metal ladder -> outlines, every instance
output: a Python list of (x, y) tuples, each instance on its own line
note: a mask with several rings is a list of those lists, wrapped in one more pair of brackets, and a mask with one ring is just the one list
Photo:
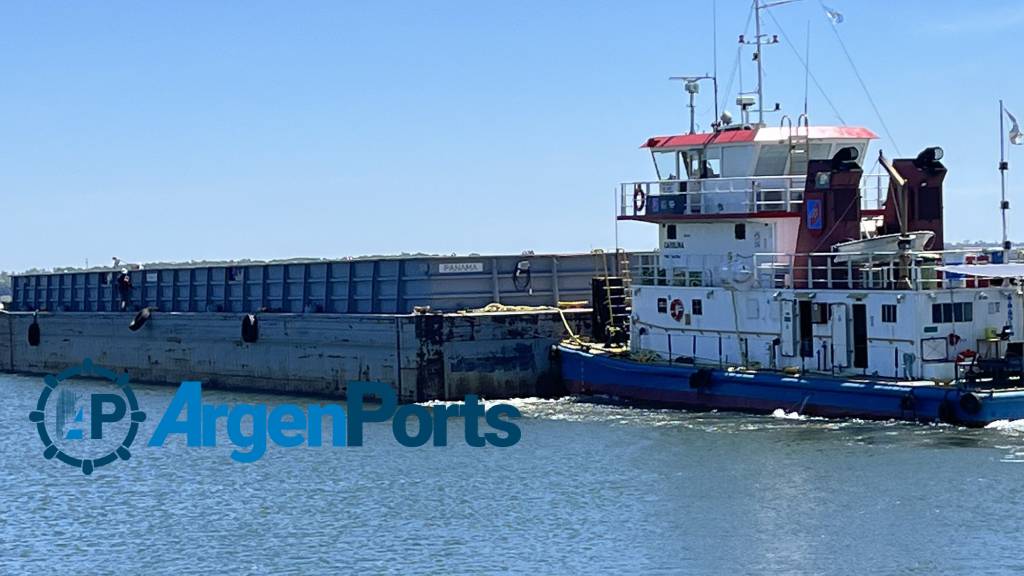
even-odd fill
[(624, 342), (628, 339), (631, 310), (631, 278), (629, 262), (629, 254), (623, 250), (617, 249), (614, 255), (616, 271), (614, 276), (609, 268), (609, 255), (602, 250), (595, 250), (595, 271), (596, 281), (601, 283), (600, 289), (604, 291), (603, 303), (594, 302), (595, 307), (602, 304), (607, 307), (597, 316), (606, 318), (605, 331), (599, 337), (607, 342)]
[(801, 113), (798, 117), (797, 125), (795, 131), (794, 130), (791, 119), (788, 115), (782, 117), (780, 121), (780, 128), (784, 127), (788, 128), (788, 139), (790, 163), (791, 168), (789, 173), (794, 173), (791, 167), (800, 164), (805, 168), (799, 173), (805, 173), (810, 158), (809, 143), (809, 120), (806, 114)]

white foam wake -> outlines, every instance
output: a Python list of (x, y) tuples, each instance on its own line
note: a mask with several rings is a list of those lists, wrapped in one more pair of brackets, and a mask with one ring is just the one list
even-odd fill
[(791, 412), (787, 413), (784, 409), (778, 408), (773, 411), (772, 416), (775, 418), (790, 420), (805, 420), (806, 416), (801, 415), (797, 412)]
[(994, 421), (985, 426), (986, 429), (992, 429), (1011, 432), (1024, 432), (1024, 419), (1012, 420), (1003, 419)]

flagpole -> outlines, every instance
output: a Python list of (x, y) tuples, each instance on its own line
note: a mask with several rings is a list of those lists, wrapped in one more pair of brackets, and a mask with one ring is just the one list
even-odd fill
[(1008, 164), (1005, 158), (1005, 138), (1007, 137), (1004, 131), (1004, 116), (1005, 112), (1003, 100), (999, 99), (1000, 137), (1000, 161), (999, 166), (1001, 181), (1001, 204), (1000, 204), (1002, 223), (1002, 237), (1003, 263), (1009, 263), (1010, 249), (1010, 245), (1007, 233), (1007, 210), (1009, 206), (1006, 200), (1006, 172), (1008, 169)]

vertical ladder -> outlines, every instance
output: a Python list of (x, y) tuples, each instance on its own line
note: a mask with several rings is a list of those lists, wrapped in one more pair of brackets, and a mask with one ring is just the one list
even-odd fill
[(623, 286), (625, 298), (625, 303), (627, 315), (625, 327), (628, 329), (629, 314), (631, 313), (631, 298), (632, 292), (631, 287), (632, 281), (630, 259), (630, 254), (623, 249), (617, 247), (616, 251), (618, 275), (623, 279)]
[(592, 336), (595, 340), (611, 344), (622, 344), (628, 341), (631, 306), (631, 296), (628, 254), (618, 249), (615, 254), (616, 266), (619, 270), (618, 275), (612, 275), (609, 266), (609, 254), (599, 250), (594, 252), (595, 258), (595, 275), (592, 282), (593, 315), (592, 320)]
[[(801, 114), (798, 118), (797, 125), (795, 131), (787, 115), (779, 124), (784, 125), (788, 123), (788, 138), (790, 161), (790, 174), (797, 175), (805, 175), (810, 154), (809, 145), (809, 122), (808, 118), (805, 114)], [(794, 170), (793, 167), (799, 167), (799, 170)]]

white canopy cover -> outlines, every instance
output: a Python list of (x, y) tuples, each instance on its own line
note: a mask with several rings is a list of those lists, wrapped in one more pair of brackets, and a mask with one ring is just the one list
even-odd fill
[(969, 276), (979, 276), (993, 278), (1024, 278), (1024, 263), (1013, 263), (1009, 264), (979, 264), (951, 265), (936, 267), (940, 271)]

